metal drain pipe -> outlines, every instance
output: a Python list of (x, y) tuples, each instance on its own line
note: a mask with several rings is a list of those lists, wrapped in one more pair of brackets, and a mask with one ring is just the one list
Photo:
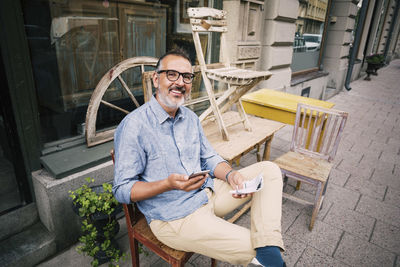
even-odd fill
[(363, 28), (366, 15), (367, 8), (369, 3), (369, 0), (363, 0), (362, 4), (355, 34), (355, 37), (349, 58), (349, 65), (347, 71), (345, 83), (345, 88), (349, 91), (351, 90), (350, 83), (353, 69), (356, 56), (360, 42), (361, 39), (362, 29)]

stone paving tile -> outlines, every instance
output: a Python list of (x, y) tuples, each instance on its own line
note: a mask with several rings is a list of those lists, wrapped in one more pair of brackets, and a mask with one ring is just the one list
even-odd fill
[[(369, 146), (372, 142), (371, 136), (364, 136), (354, 131), (352, 131), (351, 134), (355, 137), (357, 141), (355, 143), (352, 147), (350, 151), (356, 153), (362, 152), (369, 147)], [(352, 136), (351, 138), (353, 138)]]
[(271, 149), (270, 158), (271, 162), (272, 161), (274, 160), (288, 151), (289, 150), (284, 151), (279, 149), (275, 149), (273, 146)]
[(356, 208), (356, 211), (372, 217), (398, 227), (400, 226), (400, 208), (392, 205), (390, 205), (367, 196), (363, 195), (360, 200)]
[[(389, 145), (395, 146), (398, 147), (399, 143), (399, 139), (397, 138), (391, 137), (387, 140), (386, 144)], [(396, 154), (399, 155), (399, 153)], [(398, 135), (397, 133), (396, 135)]]
[(364, 240), (356, 237), (348, 233), (345, 233), (342, 238), (338, 247), (335, 252), (333, 256), (336, 259), (346, 263), (352, 266), (375, 267), (386, 267), (384, 266), (392, 267), (394, 263), (395, 258), (395, 254), (381, 248)]
[(348, 153), (348, 152), (355, 143), (350, 140), (348, 140), (344, 137), (343, 137), (339, 145), (337, 154), (340, 154), (341, 152)]
[(400, 255), (400, 228), (388, 224), (382, 221), (378, 220), (375, 226), (370, 242), (397, 254), (398, 255)]
[(396, 173), (396, 169), (394, 173), (393, 174), (391, 170), (377, 170), (379, 169), (375, 170), (371, 178), (371, 181), (377, 184), (386, 185), (387, 185), (395, 189), (400, 190), (400, 175)]
[(368, 241), (370, 237), (375, 223), (375, 219), (355, 211), (342, 207), (338, 205), (333, 205), (324, 218), (323, 221), (333, 226), (343, 230), (367, 241)]
[(339, 186), (332, 183), (328, 183), (328, 185), (325, 197), (325, 202), (331, 202), (335, 204), (333, 205), (338, 205), (350, 209), (354, 209), (359, 199), (360, 195), (358, 192), (345, 188)]
[(283, 204), (282, 213), (282, 220), (281, 218), (282, 226), (282, 233), (285, 233), (301, 213), (304, 208), (306, 208), (302, 205), (296, 202), (288, 200)]
[(378, 140), (373, 140), (371, 143), (371, 145), (369, 147), (370, 150), (377, 152), (382, 152), (384, 151), (396, 153), (398, 152), (398, 145), (394, 146), (391, 146), (383, 142), (377, 141)]
[(400, 190), (396, 190), (390, 187), (388, 187), (384, 200), (384, 203), (390, 204), (395, 206), (400, 207)]
[(395, 164), (400, 162), (400, 155), (394, 154), (396, 153), (392, 153), (385, 151), (384, 150), (380, 157), (380, 160), (388, 162), (393, 163)]
[(303, 242), (286, 235), (283, 235), (283, 238), (285, 246), (285, 252), (283, 252), (283, 258), (285, 262), (288, 267), (292, 266), (296, 265), (295, 264), (298, 260), (307, 246), (307, 244)]
[(305, 214), (301, 214), (294, 223), (288, 230), (285, 234), (289, 237), (295, 238), (296, 240), (301, 241), (306, 243), (310, 246), (318, 249), (324, 253), (328, 255), (332, 255), (339, 241), (343, 231), (337, 228), (325, 223), (317, 220), (312, 231), (310, 231), (308, 227), (311, 219), (309, 215)]
[(370, 181), (369, 181), (362, 177), (351, 175), (346, 184), (345, 183), (345, 188), (347, 188), (360, 193), (360, 194), (364, 194), (376, 199), (381, 200), (384, 198), (387, 186), (386, 185), (382, 185), (376, 184)]
[(339, 186), (344, 186), (350, 176), (350, 173), (336, 169), (332, 169), (330, 174), (329, 177), (329, 182), (330, 182)]
[(307, 267), (314, 266), (335, 267), (343, 267), (350, 266), (334, 258), (323, 253), (318, 250), (311, 247), (307, 247), (302, 255), (298, 261), (296, 265), (296, 267), (300, 267), (302, 266)]
[(374, 171), (374, 169), (369, 166), (359, 165), (355, 165), (343, 160), (337, 167), (337, 169), (348, 172), (348, 173), (357, 174), (360, 176), (365, 177), (368, 179), (369, 179)]

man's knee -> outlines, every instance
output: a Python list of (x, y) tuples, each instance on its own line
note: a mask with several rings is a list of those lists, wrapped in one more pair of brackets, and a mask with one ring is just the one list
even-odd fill
[(281, 171), (278, 165), (273, 162), (269, 161), (262, 161), (254, 164), (254, 166), (256, 166), (264, 171), (268, 171), (274, 173), (281, 173)]

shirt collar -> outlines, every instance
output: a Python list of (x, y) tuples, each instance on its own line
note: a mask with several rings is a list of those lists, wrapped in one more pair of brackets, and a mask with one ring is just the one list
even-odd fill
[[(170, 116), (162, 107), (154, 96), (153, 95), (151, 99), (149, 102), (150, 106), (156, 117), (159, 123), (161, 124), (167, 120)], [(182, 113), (182, 108), (178, 108), (175, 118), (175, 120), (177, 120), (184, 117)]]

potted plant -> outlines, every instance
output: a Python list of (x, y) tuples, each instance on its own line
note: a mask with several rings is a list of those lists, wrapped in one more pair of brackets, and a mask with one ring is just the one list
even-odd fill
[(370, 75), (378, 75), (377, 72), (377, 70), (383, 66), (384, 66), (384, 56), (381, 54), (372, 54), (374, 55), (367, 56), (366, 59), (367, 63), (368, 63), (366, 72), (367, 74), (367, 78), (366, 76), (365, 80), (370, 80)]
[(86, 178), (87, 183), (74, 191), (69, 191), (71, 197), (73, 201), (73, 209), (82, 218), (82, 234), (79, 240), (82, 244), (77, 247), (77, 251), (92, 257), (91, 266), (97, 266), (106, 262), (110, 262), (109, 266), (118, 266), (119, 259), (125, 258), (125, 254), (120, 251), (114, 239), (119, 230), (119, 224), (115, 216), (123, 209), (112, 194), (112, 185), (106, 182), (100, 186), (88, 186), (92, 183), (94, 183), (94, 179), (90, 178)]

